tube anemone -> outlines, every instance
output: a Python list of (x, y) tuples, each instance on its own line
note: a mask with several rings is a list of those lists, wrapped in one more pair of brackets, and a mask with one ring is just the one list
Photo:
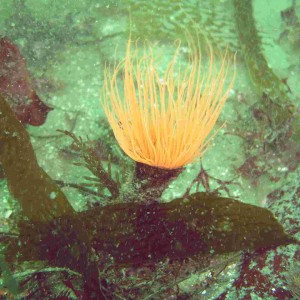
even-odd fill
[(155, 64), (156, 58), (152, 49), (139, 51), (138, 43), (133, 44), (129, 39), (124, 61), (114, 66), (112, 72), (109, 66), (105, 68), (104, 79), (104, 84), (101, 101), (109, 123), (120, 146), (127, 155), (137, 162), (156, 167), (167, 169), (177, 169), (192, 162), (206, 151), (209, 142), (213, 136), (212, 130), (220, 114), (234, 82), (235, 76), (235, 71), (230, 76), (229, 84), (225, 84), (231, 62), (235, 63), (227, 52), (220, 54), (220, 63), (218, 68), (215, 62), (215, 56), (211, 46), (208, 46), (208, 67), (204, 69), (202, 65), (202, 57), (200, 48), (190, 41), (191, 53), (188, 64), (183, 67), (181, 63), (177, 62), (180, 46), (179, 44), (172, 58), (161, 77)]

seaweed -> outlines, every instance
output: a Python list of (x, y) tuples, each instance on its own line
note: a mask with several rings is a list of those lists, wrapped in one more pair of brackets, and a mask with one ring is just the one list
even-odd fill
[(52, 109), (41, 100), (33, 87), (32, 78), (26, 66), (26, 62), (19, 49), (14, 43), (4, 36), (0, 41), (0, 93), (7, 96), (7, 101), (9, 100), (12, 107), (18, 119), (24, 124), (28, 124), (36, 126), (39, 126), (45, 123), (48, 114)]
[(159, 262), (167, 258), (174, 260), (182, 260), (195, 255), (221, 254), (245, 250), (251, 250), (263, 247), (272, 247), (297, 242), (293, 238), (285, 234), (282, 227), (268, 210), (227, 198), (201, 193), (196, 193), (184, 198), (179, 198), (167, 203), (161, 203), (155, 202), (150, 204), (130, 203), (121, 203), (108, 205), (76, 214), (59, 218), (49, 222), (33, 222), (24, 221), (20, 222), (20, 240), (19, 245), (10, 246), (8, 253), (11, 260), (17, 248), (23, 254), (18, 260), (46, 260), (53, 266), (67, 267), (80, 272), (84, 267), (84, 256), (92, 249), (102, 255), (113, 258), (114, 263), (125, 266), (140, 265)]
[(23, 125), (17, 120), (13, 112), (4, 97), (0, 95), (0, 162), (4, 173), (8, 183), (9, 190), (12, 195), (21, 205), (24, 215), (31, 220), (39, 221), (52, 219), (67, 214), (71, 214), (75, 212), (65, 196), (60, 189), (43, 169), (39, 167), (35, 154), (30, 141), (30, 137)]
[[(211, 176), (203, 166), (202, 162), (201, 161), (200, 169), (198, 173), (191, 183), (187, 188), (184, 194), (184, 196), (190, 195), (191, 194), (191, 190), (195, 187), (196, 191), (199, 192), (201, 187), (204, 189), (205, 193), (218, 195), (220, 196), (222, 191), (226, 193), (228, 197), (231, 197), (229, 187), (231, 185), (239, 185), (236, 181), (235, 183), (235, 178), (228, 180), (222, 180)], [(211, 184), (212, 182), (218, 185), (219, 186), (215, 189), (211, 189)]]
[(269, 66), (267, 60), (263, 54), (261, 41), (255, 26), (255, 21), (253, 15), (252, 1), (234, 0), (236, 27), (238, 34), (243, 57), (247, 66), (252, 81), (257, 90), (257, 92), (262, 98), (261, 104), (267, 112), (272, 104), (272, 111), (271, 111), (273, 123), (274, 123), (278, 129), (288, 122), (289, 122), (292, 116), (295, 112), (295, 106), (291, 100), (289, 94), (289, 90), (282, 80), (281, 81)]
[(95, 293), (103, 285), (106, 279), (106, 269), (132, 268), (136, 269), (148, 266), (154, 268), (167, 261), (182, 263), (189, 259), (194, 259), (203, 264), (202, 268), (207, 266), (208, 261), (220, 255), (245, 250), (254, 250), (258, 248), (270, 248), (296, 242), (293, 238), (285, 234), (282, 227), (268, 210), (229, 199), (203, 193), (197, 193), (187, 197), (176, 199), (168, 203), (160, 203), (156, 202), (148, 204), (135, 203), (124, 203), (112, 204), (82, 212), (75, 215), (67, 215), (48, 222), (33, 222), (23, 221), (19, 222), (20, 233), (18, 242), (11, 242), (8, 246), (6, 257), (8, 262), (13, 262), (17, 259), (19, 263), (23, 261), (44, 261), (51, 267), (57, 267), (66, 268), (82, 274), (82, 279), (85, 285), (84, 293)]
[[(107, 188), (110, 193), (112, 198), (116, 198), (119, 196), (120, 184), (119, 180), (115, 181), (112, 177), (111, 165), (109, 161), (108, 166), (108, 170), (106, 171), (97, 153), (93, 147), (88, 146), (88, 142), (83, 142), (81, 137), (77, 138), (74, 134), (68, 131), (58, 130), (60, 132), (65, 134), (73, 139), (73, 145), (75, 150), (79, 151), (85, 163), (76, 163), (76, 165), (86, 167), (95, 177), (86, 177), (86, 179), (93, 182), (93, 186), (98, 188), (99, 190), (103, 190), (103, 188)], [(99, 197), (101, 194), (99, 192)]]
[[(78, 213), (74, 212), (71, 206), (59, 187), (39, 166), (30, 142), (30, 138), (25, 129), (15, 118), (4, 98), (0, 96), (0, 159), (11, 193), (21, 205), (26, 218), (18, 223), (19, 229), (19, 240), (9, 240), (5, 259), (9, 262), (36, 261), (44, 261), (51, 267), (47, 269), (68, 272), (66, 276), (53, 278), (66, 284), (59, 293), (55, 293), (45, 274), (47, 270), (36, 272), (33, 278), (39, 285), (33, 287), (31, 296), (38, 297), (67, 297), (73, 292), (75, 300), (83, 295), (87, 298), (103, 297), (104, 292), (113, 294), (118, 287), (114, 280), (109, 281), (106, 275), (109, 269), (119, 270), (123, 268), (142, 268), (146, 266), (153, 269), (162, 265), (181, 264), (190, 259), (198, 260), (204, 266), (209, 265), (209, 261), (223, 254), (242, 251), (250, 251), (260, 248), (269, 248), (298, 242), (285, 232), (269, 210), (212, 194), (202, 193), (189, 194), (190, 188), (185, 196), (166, 203), (158, 202), (160, 195), (167, 185), (181, 170), (170, 172), (137, 164), (134, 183), (136, 190), (129, 198), (124, 197), (123, 203), (115, 203)], [(92, 149), (80, 138), (69, 132), (63, 132), (72, 138), (84, 161), (84, 165), (94, 174), (93, 180), (99, 189), (105, 187), (111, 192), (111, 201), (119, 197), (121, 187), (119, 181), (113, 178), (110, 168), (106, 171)], [(193, 184), (202, 185), (210, 192), (209, 179), (214, 179), (202, 168)], [(81, 293), (75, 293), (69, 274), (75, 271), (84, 284), (80, 287)], [(226, 185), (232, 182), (219, 182), (220, 188), (228, 192)], [(141, 294), (138, 286), (133, 288), (129, 285), (132, 293)], [(244, 261), (243, 271), (248, 270), (249, 259)], [(154, 274), (152, 276), (150, 282), (158, 281)], [(160, 285), (166, 286), (162, 279)], [(241, 284), (242, 279), (236, 283)]]
[[(106, 281), (104, 269), (113, 264), (114, 268), (121, 267), (142, 267), (146, 265), (156, 265), (167, 260), (181, 262), (194, 257), (203, 262), (218, 255), (245, 250), (251, 250), (264, 247), (268, 248), (298, 242), (285, 233), (282, 227), (268, 210), (230, 199), (203, 193), (198, 193), (173, 200), (168, 203), (160, 203), (151, 197), (152, 201), (145, 203), (137, 201), (111, 204), (75, 214), (69, 203), (59, 188), (52, 180), (38, 165), (30, 141), (29, 136), (24, 127), (18, 122), (6, 101), (1, 97), (0, 107), (1, 151), (1, 161), (11, 193), (21, 205), (24, 214), (29, 220), (19, 220), (19, 239), (8, 239), (5, 257), (7, 262), (44, 261), (51, 267), (59, 267), (69, 269), (82, 275), (83, 293), (90, 298), (103, 294), (103, 289), (110, 289), (110, 284)], [(74, 139), (78, 146), (85, 149), (82, 141), (71, 134), (66, 133)], [(87, 158), (83, 152), (87, 165), (92, 164), (92, 152)], [(60, 295), (71, 293), (70, 288), (62, 287)], [(149, 177), (156, 178), (157, 170), (151, 170)], [(162, 174), (163, 182), (170, 179), (170, 174)], [(111, 178), (103, 183), (111, 187)], [(56, 197), (50, 197), (54, 192)], [(42, 274), (39, 279), (44, 280)]]

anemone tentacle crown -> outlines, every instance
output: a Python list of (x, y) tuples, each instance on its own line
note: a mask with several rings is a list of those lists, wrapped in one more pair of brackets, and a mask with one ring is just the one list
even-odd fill
[(220, 114), (234, 82), (235, 76), (235, 67), (230, 77), (229, 84), (224, 84), (229, 72), (231, 62), (236, 63), (227, 52), (219, 55), (219, 68), (215, 62), (215, 56), (211, 46), (208, 46), (208, 66), (204, 70), (200, 47), (196, 47), (195, 43), (190, 43), (192, 53), (188, 63), (184, 68), (178, 60), (180, 45), (178, 45), (174, 54), (161, 77), (155, 63), (156, 58), (152, 49), (139, 51), (138, 44), (128, 40), (125, 60), (114, 66), (113, 71), (107, 65), (104, 75), (104, 83), (101, 100), (105, 113), (120, 146), (126, 154), (134, 160), (148, 165), (166, 169), (176, 169), (192, 162), (204, 153), (213, 135), (212, 130)]

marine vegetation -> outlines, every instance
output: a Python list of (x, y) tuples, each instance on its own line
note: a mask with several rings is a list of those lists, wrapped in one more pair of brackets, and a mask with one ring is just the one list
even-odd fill
[[(162, 195), (172, 180), (183, 175), (185, 166), (204, 154), (222, 125), (217, 122), (235, 80), (235, 58), (224, 46), (221, 52), (210, 42), (203, 53), (193, 35), (189, 40), (188, 56), (179, 43), (175, 47), (175, 52), (167, 64), (161, 61), (161, 53), (146, 41), (143, 45), (128, 40), (125, 58), (120, 63), (108, 64), (105, 69), (101, 101), (117, 141), (129, 158), (130, 171), (124, 171), (122, 158), (113, 157), (114, 153), (108, 153), (107, 160), (96, 151), (95, 143), (106, 143), (100, 139), (93, 144), (91, 139), (78, 136), (73, 131), (59, 130), (72, 142), (71, 147), (78, 155), (77, 167), (88, 171), (90, 176), (83, 177), (87, 182), (74, 184), (52, 178), (40, 165), (29, 132), (12, 107), (11, 94), (0, 94), (0, 162), (4, 179), (0, 182), (19, 205), (20, 212), (11, 232), (0, 232), (0, 299), (200, 299), (217, 295), (217, 299), (250, 299), (254, 297), (280, 299), (291, 299), (299, 294), (298, 265), (285, 276), (282, 270), (288, 265), (288, 260), (300, 260), (298, 235), (300, 226), (298, 177), (293, 172), (294, 163), (285, 176), (292, 176), (293, 185), (282, 184), (266, 196), (264, 208), (244, 203), (244, 199), (233, 199), (230, 186), (237, 183), (231, 178), (220, 179), (202, 164), (195, 178), (184, 187), (183, 195), (165, 201)], [(238, 135), (256, 149), (257, 135), (267, 144), (264, 155), (255, 153), (255, 160), (248, 158), (237, 171), (257, 182), (266, 171), (264, 167), (269, 163), (270, 146), (276, 146), (289, 161), (300, 156), (298, 151), (289, 156), (284, 146), (291, 146), (292, 119), (295, 109), (289, 96), (262, 54), (261, 42), (255, 29), (251, 1), (231, 1), (237, 28), (234, 35), (239, 41), (243, 59), (256, 87), (260, 106), (252, 108), (254, 119), (260, 121), (251, 136), (242, 125)], [(180, 10), (180, 1), (127, 1), (140, 10), (140, 4), (156, 8), (161, 3), (165, 15), (171, 10), (177, 18), (193, 24), (198, 17), (195, 8), (200, 2), (190, 1), (190, 7)], [(67, 185), (88, 196), (92, 195), (99, 201), (95, 204), (76, 212), (64, 189)], [(154, 28), (148, 21), (148, 38), (164, 23), (164, 33), (169, 32), (168, 26), (174, 22), (172, 17), (166, 21), (151, 11), (144, 10), (138, 23), (150, 12), (157, 21)], [(211, 30), (218, 19), (213, 8), (207, 20), (201, 19), (198, 25), (209, 24)], [(178, 28), (172, 32), (175, 36), (185, 22), (178, 22)], [(264, 135), (270, 126), (274, 131), (274, 136)], [(38, 31), (29, 34), (34, 34), (37, 42), (40, 38)], [(52, 34), (54, 45), (60, 36)], [(268, 109), (268, 103), (273, 103), (276, 110)], [(258, 170), (262, 159), (268, 161)], [(29, 27), (13, 33), (17, 36)], [(183, 55), (187, 64), (180, 62)], [(47, 31), (46, 22), (41, 31)], [(181, 285), (188, 280), (188, 286)]]
[[(155, 269), (163, 263), (167, 269), (168, 261), (184, 263), (188, 259), (197, 258), (203, 269), (215, 256), (239, 251), (272, 247), (297, 242), (285, 233), (282, 227), (268, 210), (214, 194), (196, 193), (164, 203), (159, 201), (159, 197), (169, 181), (180, 173), (182, 166), (192, 161), (202, 152), (207, 143), (206, 139), (213, 127), (229, 92), (229, 88), (222, 92), (228, 68), (228, 56), (221, 58), (221, 66), (218, 72), (214, 66), (212, 49), (209, 50), (210, 63), (208, 68), (207, 79), (203, 77), (199, 51), (191, 57), (192, 68), (179, 71), (177, 80), (174, 74), (174, 67), (177, 50), (163, 78), (163, 85), (153, 65), (153, 55), (146, 54), (132, 64), (129, 40), (124, 65), (125, 102), (122, 102), (116, 83), (117, 77), (123, 64), (118, 65), (110, 78), (107, 69), (104, 87), (104, 95), (112, 100), (111, 104), (115, 114), (110, 109), (109, 103), (103, 102), (116, 136), (124, 151), (137, 160), (134, 183), (135, 192), (116, 201), (121, 189), (120, 183), (112, 175), (110, 168), (106, 169), (81, 139), (70, 133), (64, 132), (74, 140), (77, 148), (81, 150), (85, 164), (102, 185), (107, 187), (112, 203), (78, 213), (69, 204), (67, 199), (59, 187), (38, 165), (30, 142), (30, 138), (22, 124), (18, 122), (5, 97), (1, 96), (0, 117), (1, 164), (11, 193), (19, 203), (26, 217), (18, 222), (18, 238), (5, 237), (6, 247), (5, 258), (8, 263), (31, 261), (45, 261), (50, 268), (61, 268), (75, 272), (81, 277), (80, 299), (106, 299), (114, 294), (115, 284), (108, 279), (105, 269), (112, 268), (117, 272), (121, 268), (140, 268), (147, 266)], [(148, 290), (123, 289), (122, 296), (139, 297), (146, 294)], [(31, 289), (27, 295), (32, 297), (38, 291)], [(230, 80), (229, 87), (233, 85), (234, 74)]]

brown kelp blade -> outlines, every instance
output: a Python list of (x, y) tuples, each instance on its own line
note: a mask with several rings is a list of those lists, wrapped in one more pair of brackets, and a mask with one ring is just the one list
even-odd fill
[(110, 205), (103, 208), (100, 214), (102, 223), (98, 223), (97, 230), (100, 234), (102, 247), (98, 250), (104, 250), (114, 257), (116, 262), (125, 263), (144, 262), (156, 261), (167, 258), (174, 259), (183, 259), (200, 254), (220, 254), (244, 250), (250, 250), (265, 247), (271, 247), (290, 243), (296, 241), (284, 232), (283, 228), (274, 217), (271, 212), (266, 209), (230, 199), (202, 193), (197, 193), (187, 197), (174, 200), (168, 203), (155, 203), (147, 205), (129, 204)]
[[(154, 201), (150, 203), (141, 203), (137, 200), (132, 202), (113, 204), (83, 212), (75, 214), (70, 204), (60, 189), (38, 164), (30, 140), (29, 136), (24, 127), (17, 119), (4, 98), (0, 94), (0, 163), (7, 179), (10, 192), (21, 205), (23, 212), (29, 219), (20, 223), (20, 243), (12, 243), (9, 253), (11, 258), (19, 251), (23, 255), (23, 259), (39, 259), (51, 261), (57, 265), (72, 267), (72, 262), (78, 261), (77, 253), (87, 253), (91, 250), (108, 255), (118, 264), (141, 264), (157, 262), (167, 258), (177, 260), (188, 258), (197, 255), (210, 255), (282, 245), (298, 242), (285, 233), (283, 228), (267, 209), (243, 203), (238, 201), (209, 194), (196, 193), (187, 197), (176, 199), (168, 203), (161, 203)], [(82, 251), (74, 250), (79, 244)]]
[[(172, 217), (184, 220), (189, 227), (194, 227), (196, 231), (200, 234), (209, 251), (216, 253), (224, 253), (245, 250), (256, 249), (262, 247), (271, 247), (295, 242), (295, 240), (286, 234), (281, 224), (278, 222), (270, 211), (264, 208), (248, 204), (235, 200), (204, 193), (196, 193), (183, 199), (177, 199), (169, 204), (173, 206), (172, 213)], [(179, 209), (174, 207), (180, 207)]]
[(24, 213), (30, 220), (41, 221), (50, 220), (61, 215), (73, 213), (73, 210), (65, 196), (56, 184), (46, 173), (43, 169), (39, 167), (35, 154), (31, 144), (30, 137), (25, 128), (17, 119), (14, 113), (10, 107), (6, 98), (0, 94), (0, 164), (3, 169), (4, 174), (7, 179), (10, 192), (15, 199), (20, 203)]
[[(68, 267), (79, 270), (82, 259), (80, 255), (85, 251), (73, 251), (83, 244), (86, 252), (91, 250), (111, 259), (117, 265), (141, 265), (154, 263), (168, 259), (173, 260), (184, 260), (191, 257), (211, 256), (244, 250), (252, 250), (263, 247), (272, 247), (298, 242), (285, 233), (282, 227), (268, 210), (234, 200), (201, 193), (197, 193), (187, 197), (174, 200), (168, 203), (162, 203), (154, 202), (150, 204), (130, 203), (119, 203), (93, 209), (73, 215), (67, 215), (47, 223), (33, 222), (24, 222), (20, 227), (21, 231), (20, 240), (22, 246), (18, 251), (22, 253), (23, 259), (46, 260), (55, 265)], [(15, 253), (17, 249), (10, 249), (9, 254)], [(63, 257), (59, 253), (64, 253)]]

